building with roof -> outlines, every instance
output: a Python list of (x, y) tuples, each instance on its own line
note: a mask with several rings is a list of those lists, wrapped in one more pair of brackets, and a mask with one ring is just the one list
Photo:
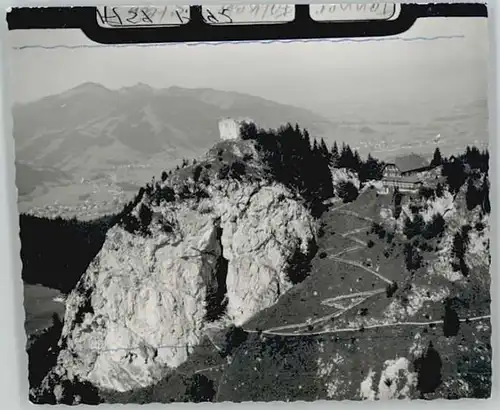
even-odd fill
[(393, 163), (389, 163), (385, 165), (383, 169), (383, 177), (389, 177), (387, 178), (393, 177), (397, 177), (401, 176), (401, 172), (399, 168)]
[(389, 189), (393, 189), (397, 188), (401, 191), (416, 192), (423, 186), (423, 182), (418, 178), (414, 176), (395, 176), (393, 177), (384, 177), (382, 180), (383, 186)]
[(410, 154), (397, 157), (394, 161), (394, 165), (398, 168), (402, 176), (409, 175), (413, 175), (417, 173), (429, 170), (431, 167), (427, 159), (415, 153)]
[(404, 174), (396, 164), (392, 163), (389, 163), (384, 166), (383, 171), (383, 175), (382, 182), (385, 188), (389, 189), (393, 189), (397, 188), (402, 191), (415, 192), (423, 186), (423, 182), (417, 177), (411, 175), (412, 172), (418, 172), (415, 170), (406, 170)]

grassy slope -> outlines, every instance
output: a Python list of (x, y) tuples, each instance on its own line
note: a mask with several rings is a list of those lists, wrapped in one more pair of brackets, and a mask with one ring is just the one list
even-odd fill
[[(340, 399), (360, 399), (360, 384), (374, 371), (374, 385), (378, 385), (385, 361), (401, 357), (409, 359), (410, 371), (415, 371), (415, 362), (432, 342), (441, 363), (423, 376), (426, 381), (438, 376), (442, 381), (436, 389), (423, 397), (430, 398), (486, 397), (489, 393), (491, 347), (490, 342), (491, 327), (488, 320), (468, 323), (461, 322), (457, 336), (445, 336), (442, 324), (427, 324), (419, 326), (393, 326), (363, 329), (359, 324), (388, 323), (398, 320), (423, 322), (441, 319), (444, 310), (441, 303), (426, 299), (416, 314), (406, 313), (403, 319), (385, 314), (390, 304), (404, 299), (410, 291), (405, 285), (427, 286), (430, 280), (424, 266), (411, 275), (404, 269), (403, 237), (396, 236), (390, 243), (370, 232), (363, 231), (354, 235), (366, 242), (373, 241), (374, 245), (343, 254), (344, 259), (367, 263), (389, 280), (398, 282), (399, 288), (390, 299), (384, 291), (372, 297), (338, 317), (303, 326), (300, 330), (311, 335), (283, 335), (250, 332), (247, 339), (233, 350), (229, 363), (207, 339), (183, 365), (155, 386), (120, 397), (115, 394), (105, 396), (107, 400), (122, 402), (180, 401), (193, 400), (188, 391), (196, 374), (203, 375), (204, 387), (208, 382), (211, 401), (254, 401)], [(277, 304), (259, 313), (245, 325), (246, 329), (268, 330), (275, 327), (312, 321), (339, 313), (339, 309), (321, 302), (333, 297), (356, 292), (383, 288), (388, 284), (362, 268), (332, 260), (332, 255), (359, 243), (341, 235), (371, 223), (354, 216), (337, 212), (334, 204), (329, 212), (323, 214), (324, 234), (318, 244), (320, 249), (313, 260), (311, 274), (306, 280), (281, 297)], [(374, 191), (368, 191), (343, 209), (378, 221), (381, 206), (390, 206), (390, 196), (377, 196)], [(447, 285), (445, 278), (432, 277), (432, 289)], [(460, 317), (481, 313), (480, 307), (474, 310), (458, 312)], [(413, 388), (407, 392), (412, 397), (419, 397), (420, 393)], [(425, 260), (432, 260), (433, 252), (424, 253)], [(348, 332), (334, 332), (347, 327), (355, 329)], [(463, 380), (470, 384), (469, 390), (465, 390)], [(437, 246), (436, 240), (429, 240), (430, 246)], [(281, 332), (293, 333), (293, 329), (285, 329)], [(394, 381), (382, 380), (386, 384)]]
[[(423, 352), (431, 341), (442, 360), (441, 372), (443, 381), (433, 393), (426, 394), (427, 398), (440, 397), (487, 396), (490, 374), (490, 326), (488, 320), (461, 324), (457, 336), (444, 336), (442, 324), (417, 326), (394, 326), (371, 329), (358, 328), (353, 331), (322, 334), (314, 333), (354, 327), (358, 324), (389, 323), (397, 320), (425, 322), (442, 319), (444, 312), (443, 304), (424, 297), (421, 308), (413, 314), (411, 308), (402, 320), (385, 313), (391, 303), (405, 299), (411, 289), (404, 285), (437, 289), (449, 285), (444, 278), (427, 276), (425, 264), (411, 276), (404, 268), (403, 238), (397, 237), (389, 244), (371, 232), (354, 235), (365, 241), (373, 240), (374, 246), (345, 254), (342, 258), (359, 261), (370, 260), (382, 275), (399, 285), (398, 291), (389, 299), (384, 292), (369, 299), (338, 317), (300, 328), (311, 336), (253, 335), (231, 364), (220, 388), (219, 400), (309, 400), (329, 398), (346, 399), (359, 397), (360, 384), (370, 370), (381, 372), (384, 361), (404, 357), (413, 363), (419, 353), (410, 351), (419, 347)], [(270, 327), (313, 320), (339, 312), (336, 308), (323, 305), (321, 301), (328, 297), (384, 287), (386, 283), (362, 269), (317, 256), (324, 252), (329, 255), (348, 245), (344, 238), (338, 239), (340, 233), (361, 227), (358, 218), (336, 212), (324, 214), (325, 232), (309, 278), (282, 297), (276, 305), (257, 315), (248, 323), (248, 328), (266, 329)], [(362, 195), (353, 203), (341, 210), (353, 211), (378, 221), (380, 207), (389, 205), (390, 197), (377, 197), (373, 191)], [(458, 311), (460, 317), (489, 313), (488, 308), (472, 307), (467, 310)], [(316, 365), (318, 361), (328, 363), (333, 357), (339, 358), (328, 375)], [(432, 260), (435, 254), (426, 251), (423, 262)], [(464, 390), (462, 378), (471, 383), (469, 391)], [(326, 387), (334, 381), (336, 386), (334, 393)], [(430, 247), (437, 247), (436, 240), (428, 240)], [(293, 329), (283, 329), (282, 332), (293, 333)], [(254, 366), (265, 361), (266, 365)], [(383, 254), (390, 249), (389, 256)], [(414, 398), (419, 394), (413, 391)]]

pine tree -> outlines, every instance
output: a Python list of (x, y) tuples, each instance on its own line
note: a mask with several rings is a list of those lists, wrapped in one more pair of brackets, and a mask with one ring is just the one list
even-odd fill
[(193, 173), (193, 180), (197, 183), (201, 175), (203, 169), (202, 168), (200, 165), (197, 165), (194, 170)]
[(338, 188), (338, 192), (339, 196), (343, 201), (345, 203), (354, 201), (358, 196), (359, 192), (352, 182), (348, 181), (344, 181), (339, 184)]
[(481, 171), (487, 173), (489, 169), (489, 152), (487, 149), (482, 152), (481, 168), (480, 166)]
[(151, 209), (147, 206), (143, 204), (140, 208), (139, 211), (139, 218), (143, 229), (147, 228), (150, 224), (152, 220), (152, 213)]
[(329, 152), (325, 142), (323, 138), (322, 137), (320, 144), (320, 150), (322, 155), (326, 160), (329, 156)]
[(330, 158), (330, 163), (333, 167), (337, 167), (339, 160), (340, 156), (338, 148), (337, 142), (335, 141), (331, 151)]
[(438, 147), (437, 146), (434, 152), (433, 158), (430, 165), (434, 167), (436, 167), (442, 164), (443, 162), (443, 160), (440, 151)]
[(469, 178), (467, 182), (466, 200), (466, 204), (469, 211), (474, 209), (474, 208), (482, 203), (482, 200), (481, 193), (476, 187), (474, 182), (472, 178)]
[(185, 400), (189, 402), (199, 403), (212, 401), (216, 393), (213, 381), (209, 379), (204, 375), (198, 374), (194, 374), (189, 381), (190, 383), (186, 389), (185, 396), (186, 396)]
[(469, 241), (468, 235), (470, 228), (467, 224), (466, 226), (462, 226), (461, 232), (457, 232), (454, 237), (452, 248), (452, 267), (454, 271), (460, 271), (464, 277), (467, 277), (469, 273), (469, 269), (466, 263), (465, 258), (465, 254)]
[(456, 158), (453, 162), (444, 162), (442, 173), (445, 177), (451, 193), (456, 194), (460, 189), (462, 185), (466, 182), (467, 178), (467, 173), (464, 164), (461, 159)]
[(445, 311), (443, 319), (443, 332), (445, 337), (457, 336), (460, 326), (460, 322), (459, 317), (456, 311), (452, 307), (449, 298), (445, 303)]
[(491, 206), (489, 196), (489, 182), (487, 178), (484, 178), (483, 184), (482, 187), (482, 204), (481, 204), (483, 212), (487, 213), (488, 215), (491, 211)]
[(433, 346), (432, 342), (429, 342), (428, 348), (424, 355), (415, 361), (414, 366), (417, 372), (417, 389), (423, 394), (434, 392), (442, 382), (442, 361), (440, 356)]
[(359, 179), (363, 182), (370, 180), (378, 180), (382, 178), (382, 166), (380, 162), (376, 159), (371, 156), (369, 153), (366, 162), (361, 161), (361, 164), (359, 174)]
[(396, 186), (393, 196), (394, 206), (394, 216), (397, 220), (401, 214), (402, 210), (402, 200), (403, 196), (402, 194)]
[[(303, 135), (304, 141), (305, 139), (307, 149), (310, 150), (311, 145), (309, 132), (306, 130), (304, 130)], [(299, 131), (300, 133), (300, 130)]]
[(356, 165), (355, 164), (355, 158), (350, 146), (343, 143), (342, 145), (342, 149), (339, 160), (339, 168), (355, 169)]
[(460, 259), (464, 257), (465, 251), (464, 241), (460, 232), (457, 232), (454, 237), (452, 248), (452, 253), (454, 257)]
[(298, 125), (287, 124), (275, 130), (266, 130), (260, 129), (256, 138), (257, 146), (272, 175), (276, 180), (297, 191), (306, 201), (307, 205), (316, 210), (320, 213), (322, 209), (321, 204), (325, 199), (333, 195), (333, 188), (329, 163), (329, 153), (323, 140), (319, 141), (311, 138), (307, 130), (301, 130)]
[(432, 218), (430, 222), (426, 224), (423, 232), (423, 236), (425, 239), (429, 239), (437, 237), (443, 235), (446, 223), (444, 219), (440, 213), (436, 213)]
[(256, 125), (253, 123), (248, 123), (244, 122), (240, 128), (240, 134), (242, 139), (244, 140), (248, 140), (250, 139), (255, 140), (257, 137), (258, 131)]
[(353, 159), (353, 169), (357, 172), (359, 173), (361, 169), (362, 163), (363, 163), (357, 150), (355, 150), (353, 154), (354, 154)]

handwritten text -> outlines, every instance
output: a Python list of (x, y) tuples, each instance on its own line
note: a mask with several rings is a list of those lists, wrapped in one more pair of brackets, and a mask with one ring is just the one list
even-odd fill
[[(100, 25), (106, 27), (172, 26), (185, 24), (190, 21), (190, 6), (171, 6), (129, 7), (110, 7), (106, 6), (97, 8), (97, 18)], [(222, 5), (202, 6), (202, 19), (209, 24), (247, 24), (270, 23), (283, 23), (293, 21), (295, 17), (295, 6), (291, 4), (258, 4), (254, 5)], [(348, 3), (344, 4), (310, 4), (310, 14), (313, 19), (319, 21), (344, 21), (367, 20), (378, 20), (389, 19), (394, 15), (396, 8), (395, 4), (387, 3), (365, 4), (357, 4)]]
[(189, 6), (180, 6), (170, 5), (172, 6), (153, 7), (155, 6), (145, 7), (110, 7), (106, 6), (97, 8), (97, 14), (98, 22), (101, 26), (108, 27), (153, 26), (167, 26), (185, 24), (190, 21)]
[(294, 21), (295, 11), (294, 5), (288, 4), (259, 4), (257, 5), (229, 5), (207, 6), (202, 6), (202, 14), (205, 21), (211, 24), (239, 24), (273, 23)]
[(394, 15), (396, 8), (395, 4), (389, 3), (359, 4), (346, 3), (344, 4), (314, 4), (310, 5), (310, 14), (313, 19), (319, 21), (345, 21), (368, 20), (383, 20), (391, 18)]

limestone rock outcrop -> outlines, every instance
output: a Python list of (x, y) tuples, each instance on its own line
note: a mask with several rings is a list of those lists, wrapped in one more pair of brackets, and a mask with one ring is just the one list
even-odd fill
[(99, 388), (124, 391), (151, 385), (160, 379), (165, 372), (183, 363), (204, 335), (204, 329), (215, 322), (221, 326), (241, 325), (254, 314), (274, 304), (292, 285), (286, 273), (290, 257), (298, 251), (307, 254), (316, 237), (316, 223), (303, 203), (282, 185), (268, 182), (224, 179), (213, 181), (204, 188), (206, 196), (179, 200), (156, 200), (146, 193), (130, 213), (130, 218), (140, 222), (140, 228), (131, 232), (118, 224), (108, 231), (104, 245), (66, 301), (66, 310), (57, 365), (46, 378), (45, 388), (54, 391), (54, 385), (63, 380), (88, 382)]

